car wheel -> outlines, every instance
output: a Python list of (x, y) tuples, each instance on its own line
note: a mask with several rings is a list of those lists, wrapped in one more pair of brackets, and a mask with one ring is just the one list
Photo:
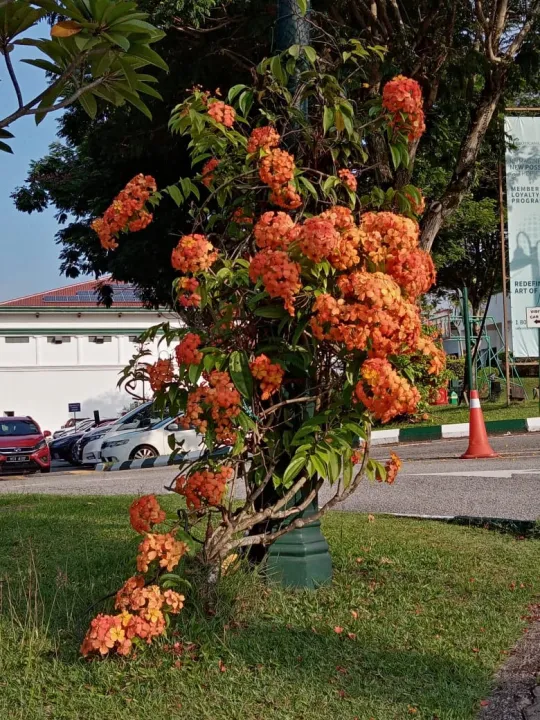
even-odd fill
[(43, 468), (42, 467), (40, 472), (43, 474), (44, 473), (50, 473), (51, 471), (51, 467), (49, 466), (50, 467)]
[(147, 459), (157, 457), (159, 454), (157, 450), (153, 447), (148, 445), (141, 445), (133, 450), (130, 456), (130, 459)]

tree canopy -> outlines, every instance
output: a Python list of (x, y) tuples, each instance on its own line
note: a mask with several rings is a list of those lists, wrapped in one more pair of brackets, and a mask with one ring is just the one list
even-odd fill
[[(326, 46), (351, 52), (341, 44), (357, 37), (359, 52), (374, 47), (346, 98), (356, 107), (377, 103), (382, 83), (401, 72), (417, 80), (423, 88), (427, 130), (421, 141), (411, 143), (407, 157), (396, 157), (384, 132), (366, 134), (371, 164), (358, 172), (359, 194), (370, 194), (368, 207), (384, 207), (386, 189), (406, 187), (411, 181), (423, 188), (428, 205), (421, 223), (423, 247), (430, 249), (443, 224), (475, 184), (482, 167), (482, 145), (487, 135), (495, 162), (499, 159), (503, 143), (501, 117), (505, 105), (538, 93), (540, 0), (529, 3), (490, 0), (473, 4), (460, 0), (393, 3), (389, 0), (329, 3), (318, 0), (310, 16), (312, 44), (323, 57)], [(203, 3), (149, 2), (141, 4), (166, 33), (158, 48), (171, 69), (158, 85), (164, 102), (150, 97), (151, 122), (127, 106), (97, 112), (92, 122), (77, 108), (70, 108), (59, 121), (60, 142), (47, 155), (31, 164), (26, 184), (14, 193), (17, 208), (26, 212), (39, 211), (50, 204), (57, 209), (59, 219), (66, 224), (58, 234), (62, 271), (72, 278), (83, 272), (112, 273), (118, 280), (129, 280), (140, 286), (147, 301), (154, 304), (168, 302), (173, 274), (164, 261), (184, 228), (185, 214), (173, 207), (112, 256), (103, 251), (89, 224), (100, 215), (127, 180), (139, 171), (155, 176), (161, 186), (188, 174), (189, 163), (184, 140), (166, 134), (170, 109), (185, 96), (185, 89), (195, 83), (212, 89), (250, 80), (256, 65), (272, 48), (275, 5), (239, 0), (223, 7), (207, 1)]]

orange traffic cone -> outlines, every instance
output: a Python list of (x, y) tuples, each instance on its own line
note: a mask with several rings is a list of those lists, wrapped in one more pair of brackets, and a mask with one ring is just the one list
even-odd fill
[(478, 390), (471, 390), (469, 401), (470, 416), (469, 423), (469, 445), (466, 453), (461, 456), (462, 459), (489, 458), (497, 457), (497, 455), (490, 446), (487, 434), (478, 394)]

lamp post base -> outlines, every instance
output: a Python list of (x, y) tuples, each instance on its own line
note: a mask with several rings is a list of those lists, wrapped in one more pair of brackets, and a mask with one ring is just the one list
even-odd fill
[[(268, 550), (265, 563), (268, 582), (275, 583), (287, 588), (297, 588), (314, 589), (320, 586), (330, 584), (332, 579), (332, 563), (328, 544), (321, 531), (320, 520), (313, 523), (292, 531), (281, 537), (272, 544)], [(318, 510), (318, 503), (316, 499), (300, 515), (307, 519)]]

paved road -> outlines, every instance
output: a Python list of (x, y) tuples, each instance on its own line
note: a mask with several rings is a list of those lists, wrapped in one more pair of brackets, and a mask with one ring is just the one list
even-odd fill
[[(540, 517), (540, 433), (492, 438), (492, 446), (501, 456), (495, 460), (460, 460), (459, 456), (466, 448), (466, 440), (445, 440), (429, 443), (401, 444), (397, 450), (404, 461), (403, 467), (395, 484), (391, 486), (367, 482), (343, 505), (342, 509), (376, 513), (380, 512), (443, 516), (460, 515), (522, 519), (535, 519)], [(58, 466), (53, 474), (0, 478), (0, 493), (41, 493), (79, 495), (161, 493), (174, 475), (174, 470), (167, 468), (101, 473), (90, 470), (66, 470)], [(391, 448), (380, 447), (374, 449), (374, 458), (385, 459)], [(322, 500), (328, 495), (323, 489)]]

